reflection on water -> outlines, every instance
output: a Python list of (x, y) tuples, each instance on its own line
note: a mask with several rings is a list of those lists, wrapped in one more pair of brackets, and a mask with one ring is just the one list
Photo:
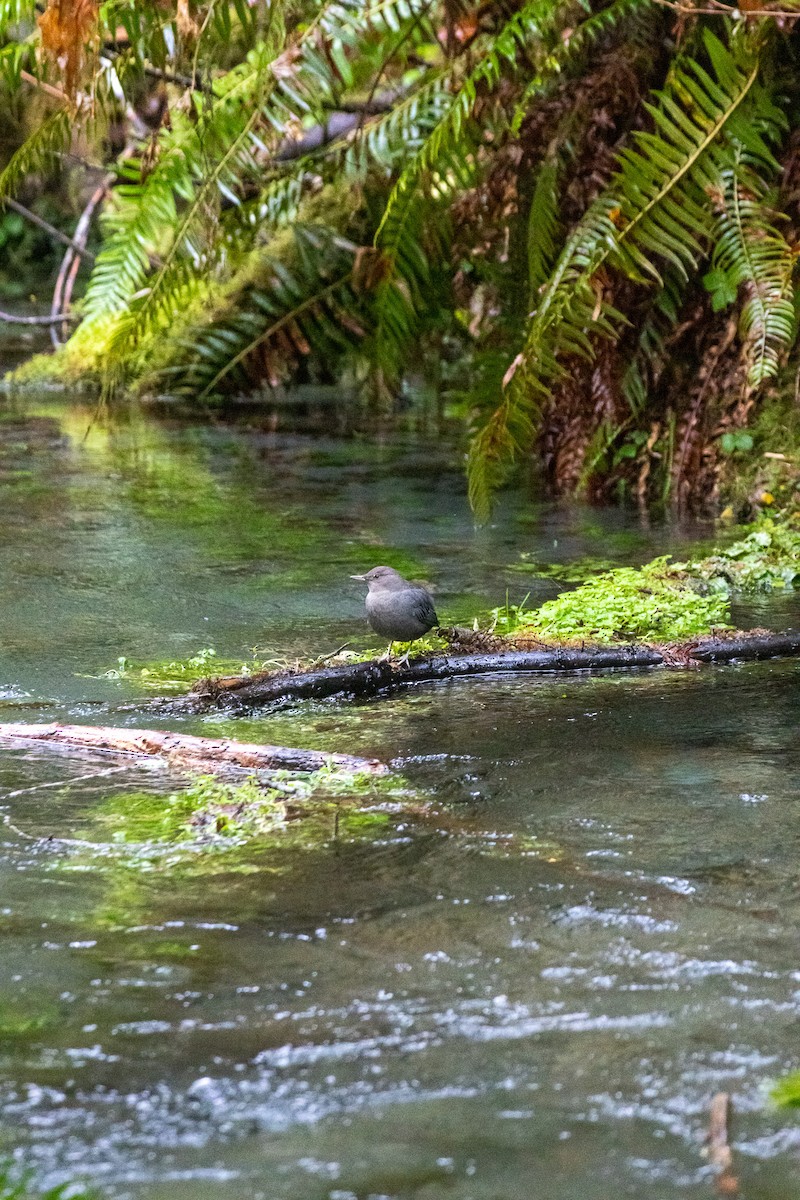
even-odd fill
[[(800, 1064), (797, 855), (800, 759), (797, 664), (777, 662), (709, 671), (459, 682), (363, 704), (319, 705), (235, 721), (212, 716), (180, 723), (188, 731), (371, 753), (396, 762), (425, 805), (364, 835), (336, 826), (314, 845), (265, 846), (192, 856), (143, 848), (136, 859), (113, 839), (105, 814), (123, 791), (166, 795), (177, 783), (163, 767), (120, 769), (98, 755), (6, 748), (0, 756), (0, 795), (7, 820), (0, 849), (0, 1142), (47, 1183), (82, 1177), (116, 1197), (263, 1197), (267, 1200), (510, 1200), (713, 1195), (712, 1175), (701, 1152), (710, 1095), (721, 1088), (734, 1094), (737, 1167), (745, 1197), (786, 1197), (798, 1194), (798, 1119), (764, 1107), (763, 1083)], [(550, 596), (557, 586), (513, 571), (523, 550), (554, 561), (586, 554), (630, 562), (684, 546), (694, 531), (644, 530), (620, 515), (508, 503), (494, 527), (475, 533), (464, 504), (459, 455), (403, 440), (376, 445), (277, 437), (250, 428), (155, 426), (138, 415), (112, 427), (79, 406), (52, 401), (0, 407), (0, 694), (5, 719), (48, 718), (110, 720), (83, 702), (130, 700), (131, 684), (95, 678), (122, 654), (153, 659), (214, 645), (221, 655), (267, 645), (288, 654), (368, 641), (351, 567), (389, 561), (438, 584), (437, 605), (456, 620), (511, 593)], [(798, 621), (798, 603), (790, 598), (758, 611), (760, 623)]]

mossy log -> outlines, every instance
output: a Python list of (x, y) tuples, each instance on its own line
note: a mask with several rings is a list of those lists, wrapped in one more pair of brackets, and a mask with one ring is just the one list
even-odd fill
[(163, 731), (75, 725), (0, 723), (0, 740), (41, 742), (118, 754), (141, 756), (161, 756), (172, 762), (212, 771), (227, 766), (269, 770), (315, 771), (327, 766), (346, 771), (366, 771), (376, 774), (385, 773), (386, 767), (379, 762), (348, 755), (234, 741), (227, 739), (205, 738)]
[(239, 677), (211, 678), (199, 681), (188, 695), (156, 703), (159, 708), (200, 711), (210, 708), (244, 709), (341, 696), (367, 697), (385, 693), (401, 686), (467, 677), (501, 674), (539, 674), (670, 666), (695, 666), (705, 663), (753, 660), (800, 654), (800, 630), (778, 633), (758, 630), (706, 637), (689, 642), (655, 646), (644, 645), (568, 646), (530, 650), (512, 649), (486, 652), (421, 656), (402, 664), (381, 659), (291, 673), (269, 673)]

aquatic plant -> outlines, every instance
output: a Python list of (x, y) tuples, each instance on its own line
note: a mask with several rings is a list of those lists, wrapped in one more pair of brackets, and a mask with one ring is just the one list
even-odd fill
[(498, 630), (508, 633), (527, 633), (540, 639), (583, 639), (602, 642), (618, 640), (657, 641), (677, 641), (718, 628), (727, 628), (727, 598), (719, 593), (701, 596), (682, 570), (670, 565), (665, 556), (638, 569), (620, 568), (589, 579), (574, 591), (566, 592), (535, 610), (528, 610), (522, 605), (511, 605), (493, 611), (493, 623)]
[(726, 592), (765, 592), (790, 588), (800, 583), (800, 527), (798, 523), (766, 517), (756, 523), (744, 537), (701, 560), (682, 565), (684, 570), (695, 579), (702, 580), (711, 588)]
[(185, 788), (168, 792), (124, 792), (111, 795), (101, 806), (94, 806), (77, 832), (88, 842), (106, 841), (122, 849), (124, 858), (145, 861), (166, 852), (174, 862), (175, 852), (185, 851), (188, 862), (194, 862), (196, 849), (222, 849), (238, 846), (281, 847), (314, 846), (330, 839), (332, 810), (336, 814), (337, 834), (360, 837), (385, 827), (390, 815), (376, 806), (384, 802), (409, 802), (413, 794), (399, 775), (381, 779), (372, 774), (350, 771), (331, 765), (314, 772), (271, 771), (233, 781), (211, 775), (188, 775)]
[(124, 680), (134, 682), (146, 688), (162, 691), (176, 691), (185, 690), (199, 680), (212, 675), (246, 675), (268, 668), (264, 661), (218, 658), (213, 647), (205, 647), (184, 659), (138, 662), (126, 656), (118, 657), (117, 665), (100, 674), (99, 678)]
[(507, 603), (491, 611), (492, 628), (507, 634), (526, 632), (538, 638), (610, 640), (674, 641), (728, 627), (729, 598), (732, 593), (760, 592), (790, 588), (800, 582), (800, 522), (792, 513), (764, 518), (742, 530), (746, 535), (700, 559), (672, 563), (667, 555), (638, 568), (619, 568), (597, 573), (600, 563), (591, 559), (580, 562), (574, 572), (571, 565), (523, 563), (532, 574), (582, 582), (579, 588), (566, 592), (535, 610), (526, 608), (528, 597), (518, 604)]
[[(150, 841), (169, 842), (208, 836), (226, 836), (270, 834), (283, 825), (286, 818), (286, 799), (294, 789), (288, 780), (264, 785), (255, 776), (238, 783), (227, 783), (211, 775), (193, 777), (187, 789), (166, 794), (126, 793), (110, 798), (93, 817), (98, 830), (105, 828), (113, 841), (135, 843)], [(296, 784), (295, 791), (304, 785)]]
[(98, 1200), (98, 1193), (93, 1190), (88, 1190), (76, 1183), (66, 1183), (42, 1190), (34, 1185), (30, 1173), (21, 1172), (12, 1163), (0, 1163), (0, 1200)]
[(800, 1071), (795, 1071), (776, 1081), (770, 1089), (769, 1094), (773, 1102), (780, 1107), (791, 1108), (800, 1107)]

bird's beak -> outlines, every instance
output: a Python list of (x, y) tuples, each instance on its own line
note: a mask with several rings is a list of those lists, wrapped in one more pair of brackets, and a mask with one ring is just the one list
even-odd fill
[(353, 580), (362, 582), (365, 581), (366, 577), (365, 575), (352, 575), (349, 577)]

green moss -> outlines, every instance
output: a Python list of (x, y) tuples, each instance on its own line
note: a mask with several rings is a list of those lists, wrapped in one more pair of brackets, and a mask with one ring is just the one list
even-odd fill
[(92, 809), (78, 835), (88, 841), (146, 850), (146, 856), (182, 848), (193, 854), (198, 848), (248, 844), (279, 847), (319, 845), (330, 838), (332, 809), (337, 809), (336, 834), (363, 837), (385, 827), (390, 818), (379, 804), (408, 798), (410, 794), (403, 780), (395, 776), (380, 778), (368, 772), (351, 772), (332, 765), (310, 773), (271, 772), (264, 781), (253, 775), (238, 783), (226, 782), (215, 776), (193, 777), (186, 788), (166, 795), (148, 792), (129, 792), (112, 795), (103, 805)]
[(140, 663), (121, 655), (117, 661), (117, 665), (102, 673), (100, 678), (125, 680), (159, 691), (186, 691), (195, 681), (212, 676), (238, 675), (245, 676), (268, 668), (268, 663), (258, 660), (224, 659), (218, 658), (213, 648), (204, 648), (185, 659), (153, 661)]
[(111, 841), (128, 843), (173, 842), (200, 837), (256, 836), (273, 833), (284, 825), (286, 813), (285, 797), (291, 790), (290, 785), (274, 787), (262, 786), (254, 776), (239, 784), (224, 783), (212, 776), (197, 777), (185, 790), (165, 795), (146, 793), (125, 793), (112, 797), (93, 817), (93, 837), (104, 836)]
[(775, 1082), (770, 1090), (770, 1096), (774, 1103), (781, 1107), (800, 1107), (800, 1070), (790, 1074)]
[[(269, 651), (255, 648), (251, 658), (220, 658), (212, 647), (207, 647), (184, 659), (158, 660), (140, 662), (121, 655), (116, 665), (99, 675), (86, 677), (128, 681), (138, 686), (160, 692), (179, 692), (188, 690), (197, 681), (211, 677), (237, 676), (245, 677), (265, 672), (287, 670), (310, 670), (316, 667), (352, 664), (377, 659), (385, 652), (385, 648), (360, 650), (344, 649), (334, 655), (318, 658), (284, 660)], [(435, 633), (412, 642), (394, 642), (393, 655), (440, 653), (447, 647), (446, 641)]]
[[(728, 627), (729, 597), (733, 592), (762, 592), (790, 588), (800, 583), (800, 515), (794, 513), (764, 517), (740, 530), (745, 535), (699, 560), (671, 563), (667, 555), (638, 568), (619, 568), (593, 576), (594, 560), (583, 563), (576, 577), (589, 572), (581, 586), (542, 605), (537, 611), (525, 608), (527, 599), (516, 605), (507, 604), (492, 611), (492, 629), (507, 635), (528, 635), (543, 640), (587, 640), (598, 642), (625, 640), (672, 642)], [(561, 567), (537, 567), (537, 574), (563, 576)]]
[(726, 625), (727, 599), (721, 594), (700, 595), (683, 573), (669, 564), (667, 558), (659, 558), (639, 569), (621, 568), (592, 578), (572, 592), (565, 593), (534, 611), (525, 610), (523, 606), (507, 606), (493, 612), (494, 626), (503, 633), (528, 633), (543, 640), (564, 640), (583, 639), (599, 642), (622, 640), (678, 641)]

